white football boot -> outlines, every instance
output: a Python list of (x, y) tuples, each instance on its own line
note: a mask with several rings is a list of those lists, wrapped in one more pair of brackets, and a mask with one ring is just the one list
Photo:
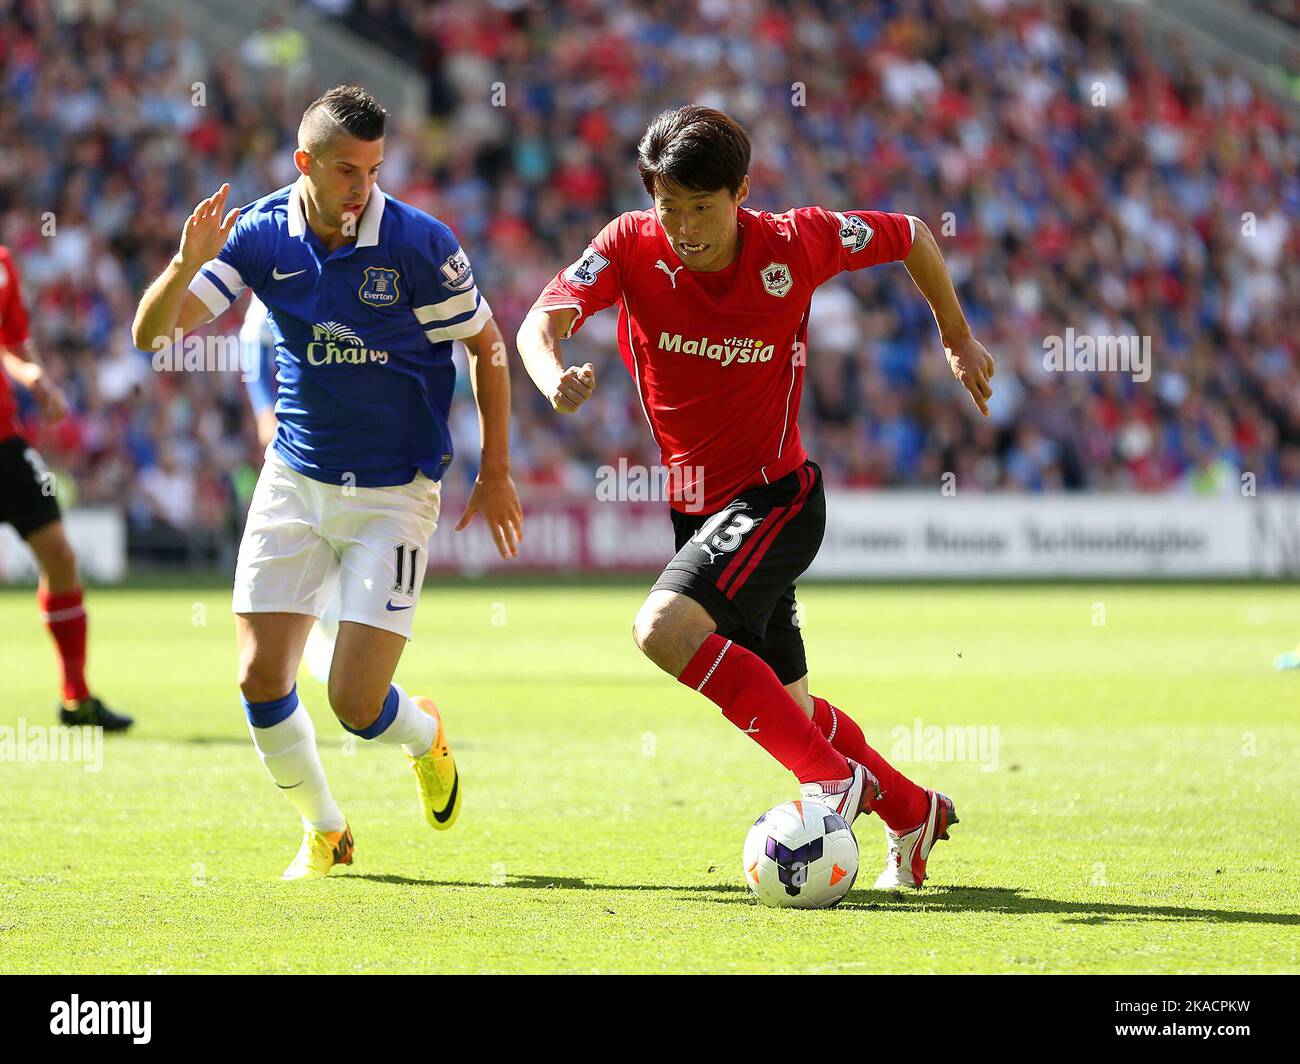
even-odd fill
[(825, 805), (851, 825), (860, 813), (871, 811), (872, 803), (881, 796), (878, 780), (868, 769), (850, 759), (846, 759), (853, 773), (851, 777), (845, 780), (825, 782), (811, 782), (802, 784), (800, 788), (803, 799)]
[(919, 888), (925, 882), (927, 858), (936, 841), (949, 839), (948, 829), (958, 822), (954, 804), (948, 796), (926, 789), (929, 805), (926, 820), (910, 831), (900, 834), (885, 827), (888, 850), (885, 868), (874, 884), (875, 889)]

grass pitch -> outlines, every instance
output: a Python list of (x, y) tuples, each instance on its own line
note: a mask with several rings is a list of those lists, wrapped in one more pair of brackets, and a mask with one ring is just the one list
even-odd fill
[[(90, 595), (92, 687), (139, 722), (131, 734), (106, 738), (100, 772), (77, 763), (0, 762), (0, 972), (763, 971), (818, 972), (1177, 972), (1300, 971), (1297, 764), (1300, 760), (1300, 675), (1271, 673), (1271, 656), (1300, 640), (1300, 599), (1286, 587), (853, 588), (810, 585), (801, 590), (814, 689), (854, 715), (876, 747), (913, 777), (954, 796), (962, 822), (931, 857), (931, 887), (907, 896), (870, 890), (885, 847), (874, 817), (857, 822), (863, 871), (843, 906), (825, 913), (760, 909), (741, 883), (740, 843), (758, 813), (795, 795), (790, 778), (705, 701), (663, 676), (634, 649), (629, 634), (641, 587), (482, 586), (431, 578), (398, 680), (438, 700), (462, 771), (466, 805), (453, 831), (434, 834), (420, 818), (404, 757), (397, 749), (346, 740), (315, 680), (300, 680), (332, 786), (357, 838), (356, 863), (319, 883), (277, 883), (301, 836), (298, 821), (253, 754), (235, 689), (233, 627), (226, 590), (96, 590)], [(29, 591), (0, 593), (0, 726), (51, 724), (56, 665)], [(964, 750), (934, 738), (963, 727)]]

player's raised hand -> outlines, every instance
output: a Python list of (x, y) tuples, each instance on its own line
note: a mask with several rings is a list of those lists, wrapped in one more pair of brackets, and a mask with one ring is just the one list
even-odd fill
[(240, 213), (239, 208), (233, 208), (223, 216), (230, 186), (226, 182), (217, 192), (200, 202), (187, 220), (183, 229), (178, 256), (182, 264), (195, 270), (218, 255), (224, 244)]
[(596, 383), (594, 367), (590, 362), (580, 367), (570, 367), (564, 371), (548, 398), (557, 412), (564, 413), (573, 413), (593, 394)]
[(455, 528), (458, 532), (468, 527), (477, 514), (481, 514), (487, 523), (502, 559), (516, 557), (522, 536), (522, 510), (513, 479), (508, 475), (484, 477), (481, 473), (472, 490), (464, 511)]
[(977, 407), (984, 416), (989, 416), (988, 400), (992, 394), (989, 381), (994, 374), (995, 364), (993, 358), (979, 341), (969, 336), (945, 348), (945, 353), (954, 376), (970, 393)]

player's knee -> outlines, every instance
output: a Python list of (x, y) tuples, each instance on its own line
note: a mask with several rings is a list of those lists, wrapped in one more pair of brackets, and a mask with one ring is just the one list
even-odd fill
[(633, 623), (633, 639), (638, 648), (645, 654), (653, 659), (670, 637), (672, 627), (662, 610), (655, 608), (648, 600), (636, 614)]
[(675, 675), (679, 673), (714, 628), (706, 618), (695, 618), (690, 611), (674, 608), (675, 600), (657, 600), (652, 596), (642, 606), (633, 622), (633, 638), (639, 649), (656, 664)]
[(289, 693), (293, 686), (294, 681), (280, 664), (257, 656), (246, 656), (241, 658), (238, 676), (238, 682), (241, 693), (246, 701), (253, 703), (276, 701)]
[(368, 690), (342, 680), (335, 680), (332, 675), (328, 688), (328, 695), (331, 709), (338, 720), (351, 729), (362, 730), (374, 724), (383, 709), (384, 696), (388, 693), (386, 688), (382, 693)]
[(246, 701), (253, 703), (276, 701), (289, 693), (294, 684), (294, 677), (288, 674), (281, 664), (254, 656), (241, 659), (238, 681), (241, 692)]
[(63, 589), (76, 585), (77, 580), (77, 559), (75, 551), (66, 537), (59, 535), (42, 544), (38, 554), (40, 566), (52, 588)]

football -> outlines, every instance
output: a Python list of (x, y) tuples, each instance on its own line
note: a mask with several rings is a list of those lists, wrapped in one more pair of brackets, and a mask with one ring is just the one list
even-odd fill
[(792, 801), (775, 806), (759, 817), (749, 831), (743, 847), (743, 866), (746, 883), (759, 901), (768, 906), (802, 908), (826, 908), (838, 904), (853, 886), (860, 865), (856, 839), (846, 821), (823, 804), (804, 801)]

